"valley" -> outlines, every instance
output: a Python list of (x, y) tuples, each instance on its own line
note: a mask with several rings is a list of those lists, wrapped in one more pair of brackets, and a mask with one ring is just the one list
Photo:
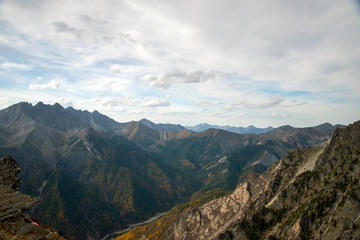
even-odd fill
[(185, 204), (190, 200), (197, 206), (213, 199), (227, 194), (255, 174), (260, 174), (282, 158), (290, 149), (321, 146), (329, 139), (336, 127), (328, 123), (318, 126), (306, 128), (296, 128), (289, 126), (275, 128), (260, 134), (252, 133), (241, 134), (213, 128), (200, 132), (191, 131), (180, 125), (164, 124), (155, 124), (146, 119), (124, 123), (119, 123), (96, 111), (91, 112), (65, 108), (58, 104), (46, 105), (40, 102), (34, 106), (28, 103), (19, 103), (0, 111), (0, 154), (4, 156), (11, 155), (22, 167), (20, 191), (41, 199), (29, 212), (40, 221), (62, 231), (68, 239), (98, 239), (118, 229), (126, 229), (131, 223), (142, 222), (160, 212), (168, 211), (178, 204)]

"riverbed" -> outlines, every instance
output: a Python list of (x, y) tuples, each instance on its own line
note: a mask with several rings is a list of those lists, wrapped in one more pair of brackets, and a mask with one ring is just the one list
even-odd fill
[(102, 240), (109, 240), (113, 238), (115, 238), (129, 231), (133, 228), (139, 226), (145, 225), (146, 224), (157, 220), (161, 217), (165, 215), (168, 212), (164, 212), (162, 213), (158, 213), (154, 216), (144, 221), (134, 224), (130, 224), (128, 228), (121, 230), (108, 234), (101, 239)]

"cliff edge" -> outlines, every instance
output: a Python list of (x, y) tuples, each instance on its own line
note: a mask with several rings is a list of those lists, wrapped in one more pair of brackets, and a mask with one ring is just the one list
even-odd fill
[(18, 175), (21, 169), (17, 162), (10, 156), (8, 156), (0, 159), (0, 239), (45, 239), (54, 240), (65, 239), (60, 233), (47, 226), (41, 224), (36, 220), (24, 214), (23, 211), (33, 206), (38, 200), (38, 199), (22, 193), (18, 191), (18, 189), (20, 182)]

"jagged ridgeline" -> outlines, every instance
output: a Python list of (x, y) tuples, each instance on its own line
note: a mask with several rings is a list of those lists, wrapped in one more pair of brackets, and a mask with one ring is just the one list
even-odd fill
[(203, 205), (195, 204), (180, 205), (176, 207), (166, 215), (155, 222), (133, 229), (121, 236), (116, 240), (130, 239), (252, 239), (360, 239), (360, 121), (359, 121), (343, 129), (337, 129), (330, 140), (323, 146), (291, 150), (279, 162), (274, 164), (265, 172), (260, 175), (249, 176), (245, 182), (240, 184), (232, 194), (216, 199)]
[(165, 124), (155, 124), (147, 120), (119, 123), (96, 111), (92, 112), (76, 110), (72, 108), (64, 108), (58, 104), (47, 105), (40, 102), (34, 106), (28, 103), (19, 103), (0, 111), (0, 155), (4, 156), (11, 155), (18, 161), (22, 169), (20, 176), (22, 180), (19, 190), (41, 200), (29, 212), (42, 222), (62, 231), (68, 239), (100, 239), (107, 234), (126, 228), (131, 224), (142, 221), (158, 213), (168, 211), (177, 204), (192, 200), (191, 206), (196, 206), (235, 189), (239, 182), (245, 181), (255, 173), (261, 173), (286, 154), (288, 150), (300, 147), (321, 146), (331, 135), (336, 126), (326, 124), (309, 128), (295, 128), (288, 126), (277, 128), (262, 134), (240, 134), (212, 128), (202, 132), (193, 132), (179, 125)]

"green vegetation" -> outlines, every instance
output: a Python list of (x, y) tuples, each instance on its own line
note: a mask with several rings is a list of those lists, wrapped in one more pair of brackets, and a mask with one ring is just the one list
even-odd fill
[(287, 208), (282, 208), (277, 210), (264, 207), (262, 207), (262, 208), (254, 213), (249, 220), (245, 219), (240, 222), (239, 225), (246, 235), (250, 240), (255, 240), (260, 239), (260, 236), (269, 229), (274, 226), (279, 222), (280, 222), (288, 210)]
[(65, 231), (68, 239), (86, 239), (86, 235), (83, 234), (88, 231), (88, 227), (90, 224), (95, 231), (104, 234), (112, 230), (112, 226), (116, 225), (119, 227), (123, 225), (122, 219), (118, 211), (112, 206), (104, 201), (95, 193), (92, 190), (85, 186), (75, 182), (70, 178), (60, 172), (55, 170), (48, 179), (46, 184), (43, 190), (46, 194), (42, 196), (42, 200), (36, 207), (32, 215), (41, 222), (50, 225), (55, 228)]

